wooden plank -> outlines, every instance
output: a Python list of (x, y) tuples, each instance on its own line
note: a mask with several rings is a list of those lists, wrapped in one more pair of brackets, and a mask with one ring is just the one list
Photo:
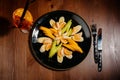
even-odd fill
[[(93, 47), (92, 45), (88, 55), (85, 59), (84, 61), (83, 61), (78, 65), (69, 70), (65, 71), (54, 71), (46, 68), (38, 63), (34, 58), (31, 53), (29, 46), (29, 34), (25, 34), (21, 32), (18, 28), (14, 28), (6, 30), (8, 26), (13, 25), (12, 20), (12, 14), (15, 9), (22, 7), (24, 7), (25, 1), (26, 0), (11, 0), (13, 1), (5, 0), (0, 0), (0, 32), (2, 35), (0, 34), (0, 80), (114, 80), (119, 80), (120, 78), (120, 62), (119, 64), (120, 58), (120, 53), (119, 55), (120, 49), (120, 41), (119, 43), (120, 38), (119, 33), (120, 35), (120, 4), (118, 0), (90, 0), (92, 1), (86, 0), (37, 0), (32, 4), (30, 5), (29, 10), (32, 14), (35, 22), (39, 17), (48, 12), (58, 10), (66, 10), (71, 11), (81, 16), (86, 21), (89, 26), (94, 23), (97, 24), (97, 28), (102, 28), (103, 30), (103, 51), (102, 55), (103, 59), (103, 68), (102, 72), (99, 73), (97, 70), (97, 66), (94, 62), (93, 55)], [(4, 26), (5, 30), (3, 32), (3, 28)]]

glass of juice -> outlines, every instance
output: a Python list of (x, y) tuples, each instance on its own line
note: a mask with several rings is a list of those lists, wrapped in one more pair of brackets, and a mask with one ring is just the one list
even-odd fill
[(30, 30), (33, 23), (33, 18), (29, 10), (26, 11), (25, 15), (21, 21), (21, 19), (22, 13), (23, 15), (24, 8), (20, 8), (16, 9), (13, 13), (12, 18), (13, 16), (13, 22), (15, 26), (16, 27), (20, 29), (23, 33), (28, 33)]

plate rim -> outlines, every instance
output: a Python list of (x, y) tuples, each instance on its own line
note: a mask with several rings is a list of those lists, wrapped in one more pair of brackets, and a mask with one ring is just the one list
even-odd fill
[[(83, 62), (83, 61), (88, 55), (89, 54), (92, 42), (91, 29), (90, 28), (84, 19), (79, 15), (73, 12), (65, 10), (58, 10), (54, 11), (48, 12), (41, 16), (36, 20), (35, 21), (33, 24), (31, 31), (30, 29), (29, 40), (29, 45), (30, 51), (35, 60), (36, 61), (41, 65), (45, 67), (46, 68), (53, 70), (58, 71), (68, 70), (77, 66), (82, 62)], [(35, 51), (32, 46), (32, 37), (33, 31), (35, 28), (36, 27), (35, 24), (37, 24), (39, 20), (47, 15), (51, 14), (49, 13), (54, 13), (55, 12), (64, 12), (73, 14), (77, 16), (82, 19), (85, 24), (87, 25), (90, 35), (90, 44), (89, 49), (87, 54), (82, 61), (75, 65), (71, 67), (63, 69), (64, 68), (61, 69), (60, 67), (59, 69), (57, 68), (52, 67), (45, 64), (45, 62), (43, 65), (43, 63), (37, 56)]]

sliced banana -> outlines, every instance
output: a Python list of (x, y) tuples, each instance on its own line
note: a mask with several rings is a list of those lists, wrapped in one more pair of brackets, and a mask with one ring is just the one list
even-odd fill
[(64, 54), (63, 47), (62, 48), (58, 50), (57, 57), (57, 61), (60, 63), (64, 62), (63, 61)]
[(42, 53), (46, 51), (45, 50), (46, 45), (42, 45), (40, 49), (41, 54)]
[(50, 41), (49, 40), (51, 41), (51, 39), (47, 37), (41, 37), (37, 39), (37, 42), (42, 43), (46, 40)]
[(73, 40), (79, 42), (85, 41), (84, 40), (82, 36), (82, 32), (79, 33), (75, 34), (72, 36), (72, 38)]
[(73, 55), (65, 55), (68, 59), (72, 59)]
[(81, 30), (82, 26), (80, 25), (76, 25), (78, 26), (73, 27), (72, 35), (76, 34), (77, 33)]
[(51, 18), (50, 22), (49, 22), (52, 27), (55, 25), (55, 21), (52, 19)]
[(65, 19), (62, 15), (59, 19), (59, 23), (64, 22), (65, 22)]
[(63, 61), (63, 57), (61, 56), (57, 56), (57, 61), (60, 63), (64, 62)]

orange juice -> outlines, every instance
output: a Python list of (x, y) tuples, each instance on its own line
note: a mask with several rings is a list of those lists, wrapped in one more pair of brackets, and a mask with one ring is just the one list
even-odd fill
[(28, 33), (31, 28), (33, 22), (33, 18), (30, 12), (27, 10), (25, 15), (22, 21), (20, 23), (20, 19), (24, 10), (23, 8), (20, 8), (16, 9), (13, 13), (13, 22), (16, 27), (20, 28), (22, 32), (27, 33)]

